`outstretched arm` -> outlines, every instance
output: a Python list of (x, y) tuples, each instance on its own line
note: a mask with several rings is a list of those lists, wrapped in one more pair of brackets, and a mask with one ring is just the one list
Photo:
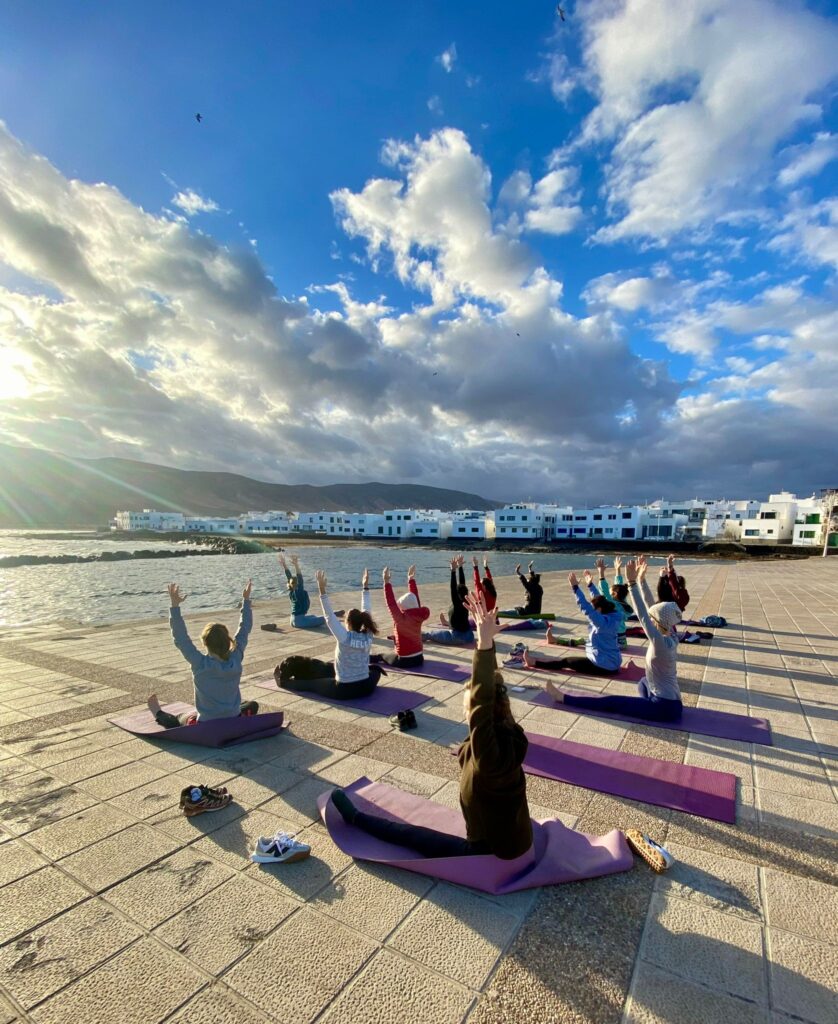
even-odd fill
[(415, 595), (420, 606), (421, 606), (421, 601), (419, 595), (418, 586), (415, 579), (415, 571), (416, 569), (415, 565), (411, 565), (408, 569), (408, 590)]
[(575, 598), (580, 609), (593, 624), (600, 626), (605, 623), (605, 616), (595, 610), (585, 596), (579, 584), (578, 578), (575, 573), (570, 573), (568, 579), (574, 594)]
[(638, 575), (638, 566), (633, 560), (629, 560), (626, 566), (626, 578), (628, 583), (630, 600), (647, 637), (652, 642), (659, 639), (663, 639), (663, 635), (655, 626), (649, 614), (647, 606), (644, 600), (643, 587), (638, 585), (641, 581)]
[(498, 742), (498, 735), (494, 717), (494, 708), (496, 697), (494, 639), (500, 627), (493, 613), (487, 611), (483, 598), (469, 596), (464, 604), (475, 621), (477, 630), (477, 642), (473, 660), (469, 699), (468, 722), (472, 753), (476, 772), (484, 775), (505, 773), (512, 767), (509, 752), (504, 750)]
[(322, 610), (326, 619), (326, 623), (329, 630), (338, 642), (345, 642), (348, 637), (348, 631), (338, 619), (334, 612), (329, 598), (327, 594), (327, 578), (325, 572), (321, 570), (317, 570), (315, 575), (318, 586)]
[(251, 579), (242, 591), (242, 606), (239, 625), (234, 640), (236, 648), (243, 654), (248, 642), (249, 635), (252, 628), (253, 620), (251, 603), (252, 583)]
[(204, 656), (197, 648), (190, 638), (179, 606), (186, 599), (186, 595), (182, 595), (177, 584), (172, 583), (167, 587), (171, 602), (169, 622), (174, 644), (183, 656), (192, 667), (198, 667), (202, 663)]
[(395, 624), (403, 621), (404, 615), (395, 598), (391, 582), (390, 569), (385, 567), (382, 574), (384, 587), (384, 592), (385, 602)]

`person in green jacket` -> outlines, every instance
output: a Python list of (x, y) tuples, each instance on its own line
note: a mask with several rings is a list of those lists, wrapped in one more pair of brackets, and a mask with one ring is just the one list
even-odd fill
[(528, 746), (526, 735), (513, 717), (503, 678), (496, 668), (494, 641), (500, 628), (494, 613), (487, 610), (484, 596), (479, 595), (466, 598), (466, 605), (476, 624), (477, 646), (473, 656), (472, 677), (465, 695), (465, 705), (469, 734), (458, 750), (460, 768), (460, 805), (466, 825), (466, 839), (408, 823), (394, 821), (360, 811), (342, 789), (332, 793), (333, 803), (347, 822), (384, 841), (415, 850), (427, 858), (491, 854), (503, 860), (513, 860), (530, 851), (533, 841), (532, 825), (526, 795), (526, 778), (522, 767)]

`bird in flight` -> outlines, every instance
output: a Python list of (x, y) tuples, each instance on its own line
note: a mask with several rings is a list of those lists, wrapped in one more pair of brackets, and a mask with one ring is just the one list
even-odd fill
[(195, 116), (196, 121), (199, 123), (202, 121), (202, 116), (200, 113), (196, 113)]
[(566, 18), (565, 16), (565, 12), (561, 5), (557, 5), (557, 12), (559, 15), (562, 22), (565, 22)]

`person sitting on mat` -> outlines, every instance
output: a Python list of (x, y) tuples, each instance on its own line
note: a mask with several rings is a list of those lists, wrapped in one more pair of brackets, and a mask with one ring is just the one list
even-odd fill
[(279, 553), (279, 562), (286, 576), (289, 600), (291, 604), (291, 610), (290, 623), (292, 627), (303, 629), (314, 629), (324, 625), (326, 621), (323, 616), (309, 614), (310, 598), (305, 588), (304, 580), (300, 568), (299, 557), (295, 555), (290, 555), (294, 568), (294, 574), (291, 573), (283, 555)]
[(384, 597), (394, 625), (394, 652), (377, 656), (379, 660), (395, 667), (420, 667), (424, 660), (422, 637), (422, 625), (430, 617), (430, 609), (422, 606), (415, 577), (416, 565), (412, 565), (408, 568), (407, 579), (408, 591), (396, 600), (391, 581), (391, 570), (386, 566), (383, 571)]
[(615, 556), (615, 581), (612, 589), (605, 576), (606, 567), (604, 557), (597, 558), (595, 564), (599, 574), (599, 587), (600, 593), (614, 604), (616, 612), (620, 618), (620, 625), (618, 631), (618, 645), (624, 648), (627, 644), (626, 633), (626, 620), (627, 612), (633, 615), (633, 610), (626, 600), (628, 595), (628, 586), (622, 582), (620, 572), (622, 565), (620, 557)]
[[(488, 611), (492, 611), (496, 608), (497, 602), (497, 591), (491, 573), (489, 565), (488, 557), (484, 556), (483, 561), (483, 576), (482, 581), (479, 570), (477, 556), (472, 556), (474, 586), (476, 595), (483, 595), (486, 605)], [(469, 627), (473, 629), (474, 625)]]
[(523, 617), (537, 616), (541, 614), (543, 594), (543, 589), (540, 583), (540, 575), (533, 570), (534, 562), (530, 561), (528, 565), (528, 573), (525, 577), (521, 571), (521, 564), (517, 565), (515, 571), (527, 594), (527, 599), (524, 605), (498, 613), (505, 616), (517, 615)]
[(370, 665), (370, 648), (378, 629), (371, 615), (371, 599), (369, 589), (369, 574), (366, 568), (362, 578), (362, 596), (361, 609), (349, 609), (345, 614), (343, 624), (339, 621), (327, 594), (327, 578), (325, 572), (318, 570), (316, 576), (322, 608), (328, 628), (336, 640), (334, 661), (328, 662), (306, 656), (290, 656), (275, 667), (274, 676), (278, 686), (292, 691), (309, 692), (336, 700), (361, 698), (371, 694), (383, 673), (379, 665)]
[(425, 631), (422, 635), (423, 641), (452, 646), (465, 646), (474, 643), (474, 633), (469, 622), (468, 608), (465, 603), (469, 595), (464, 576), (464, 557), (460, 555), (451, 559), (450, 591), (451, 601), (447, 616), (440, 612), (440, 624), (447, 628)]
[(646, 655), (646, 674), (638, 684), (639, 697), (617, 695), (585, 696), (565, 693), (548, 681), (545, 689), (555, 701), (568, 707), (586, 710), (610, 712), (653, 721), (675, 721), (682, 715), (681, 694), (677, 679), (677, 658), (678, 640), (674, 627), (682, 616), (675, 602), (656, 603), (647, 608), (644, 598), (646, 563), (630, 560), (625, 568), (632, 601), (649, 642)]
[(193, 676), (195, 711), (177, 716), (162, 710), (157, 694), (150, 694), (147, 703), (158, 724), (168, 729), (183, 725), (192, 725), (200, 721), (255, 715), (259, 707), (257, 701), (241, 701), (240, 683), (243, 659), (253, 621), (251, 604), (252, 580), (243, 589), (240, 622), (235, 637), (231, 638), (227, 628), (223, 623), (209, 623), (202, 632), (201, 638), (207, 653), (200, 652), (189, 636), (179, 605), (186, 599), (175, 582), (168, 585), (170, 601), (170, 627), (175, 645), (191, 667)]
[(568, 579), (579, 607), (589, 620), (590, 628), (584, 656), (567, 654), (557, 658), (535, 657), (526, 649), (523, 656), (526, 667), (544, 669), (550, 671), (573, 670), (584, 674), (611, 676), (619, 670), (621, 663), (621, 655), (617, 638), (620, 619), (613, 603), (599, 593), (593, 583), (593, 576), (587, 569), (584, 574), (592, 599), (589, 603), (580, 587), (578, 578), (574, 572), (569, 573)]
[(661, 568), (657, 588), (658, 603), (675, 602), (682, 613), (687, 608), (690, 598), (686, 585), (685, 578), (676, 574), (674, 565), (675, 561), (674, 555), (667, 556), (667, 566)]
[(494, 615), (487, 610), (484, 596), (466, 598), (466, 605), (477, 625), (477, 648), (473, 656), (471, 681), (465, 695), (465, 709), (469, 734), (458, 750), (460, 769), (460, 804), (466, 826), (466, 838), (369, 814), (358, 809), (347, 793), (339, 789), (334, 791), (331, 798), (339, 812), (348, 823), (383, 841), (414, 850), (429, 858), (490, 854), (504, 860), (516, 859), (531, 849), (533, 841), (532, 825), (526, 795), (526, 779), (522, 766), (528, 746), (526, 735), (513, 717), (502, 675), (497, 671), (494, 642), (500, 627)]

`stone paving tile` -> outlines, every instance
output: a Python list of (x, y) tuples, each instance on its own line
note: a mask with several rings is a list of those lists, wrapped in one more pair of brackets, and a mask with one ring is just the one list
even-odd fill
[(8, 884), (2, 891), (4, 911), (0, 923), (0, 945), (33, 928), (88, 898), (89, 894), (85, 889), (53, 867), (46, 867)]
[(796, 829), (802, 833), (834, 839), (838, 839), (838, 803), (807, 799), (801, 796), (769, 790), (760, 789), (758, 799), (759, 813), (761, 823)]
[(202, 990), (179, 1012), (169, 1019), (169, 1024), (264, 1024), (265, 1017), (263, 1013), (245, 1002), (242, 998), (225, 988), (211, 987)]
[(758, 867), (741, 860), (726, 858), (669, 842), (666, 847), (676, 860), (671, 869), (656, 879), (656, 892), (664, 897), (669, 896), (692, 901), (704, 908), (730, 913), (758, 923), (762, 918)]
[(373, 942), (304, 908), (288, 919), (261, 944), (225, 975), (225, 980), (231, 987), (278, 1020), (292, 1020), (297, 1024), (309, 1024), (329, 1003), (375, 952), (377, 947)]
[[(481, 988), (499, 955), (517, 931), (519, 920), (477, 894), (465, 889), (439, 883), (388, 941), (389, 945), (429, 968), (472, 988)], [(444, 944), (437, 941), (440, 935), (447, 936)]]
[(692, 901), (657, 895), (653, 902), (640, 953), (642, 959), (692, 982), (721, 990), (764, 1005), (768, 1002), (764, 976), (762, 936), (759, 923), (745, 920), (737, 915), (710, 910)]
[[(385, 1021), (397, 1021), (401, 1024), (448, 1024), (463, 1018), (473, 998), (472, 993), (458, 985), (431, 972), (389, 950), (380, 950), (350, 986), (343, 990), (320, 1019), (325, 1024), (380, 1024)], [(370, 993), (375, 993), (375, 999), (370, 999)]]
[(285, 895), (300, 900), (310, 900), (351, 864), (352, 860), (336, 846), (322, 826), (314, 824), (298, 833), (297, 838), (311, 847), (311, 854), (308, 859), (289, 865), (252, 864), (246, 870), (245, 877), (258, 881), (279, 891)]
[(12, 786), (4, 787), (8, 798), (0, 804), (0, 821), (8, 832), (21, 836), (95, 804), (94, 798), (72, 787), (65, 787), (58, 779), (39, 773), (20, 777)]
[(135, 819), (121, 811), (106, 804), (96, 804), (50, 825), (45, 826), (28, 834), (27, 841), (53, 861), (58, 860), (134, 824)]
[(769, 1024), (767, 1008), (763, 1006), (692, 983), (640, 960), (633, 982), (630, 1002), (622, 1019), (623, 1024), (722, 1024)]
[(123, 831), (102, 840), (64, 859), (61, 867), (95, 891), (100, 892), (144, 867), (174, 851), (178, 844), (167, 836), (142, 824), (136, 824)]
[(139, 930), (121, 917), (101, 901), (94, 899), (72, 909), (15, 941), (0, 948), (0, 984), (24, 1007), (29, 1008), (44, 1000), (106, 960), (140, 936)]
[(813, 939), (830, 938), (833, 942), (838, 941), (838, 888), (835, 884), (829, 885), (809, 879), (791, 875), (769, 868), (764, 871), (765, 902), (767, 922), (773, 928), (777, 928)]
[(168, 921), (157, 928), (155, 934), (174, 949), (191, 960), (205, 971), (218, 975), (240, 959), (299, 907), (298, 903), (241, 876), (235, 875), (207, 895), (197, 899)]
[(48, 862), (30, 847), (26, 843), (10, 839), (9, 841), (0, 844), (0, 888), (45, 866)]
[(32, 1019), (39, 1024), (65, 1024), (69, 1022), (118, 1021), (122, 1024), (155, 1024), (169, 1015), (205, 984), (205, 978), (183, 960), (149, 939), (141, 940), (33, 1010)]
[(813, 941), (776, 929), (770, 929), (768, 941), (772, 1008), (817, 1024), (834, 1024), (838, 1002), (838, 946)]
[(77, 788), (102, 800), (106, 800), (141, 787), (160, 778), (166, 773), (160, 769), (143, 761), (129, 763), (122, 767), (109, 770), (95, 776), (83, 780), (76, 784)]
[(153, 928), (188, 906), (232, 877), (232, 872), (222, 864), (200, 855), (190, 848), (176, 853), (145, 868), (109, 890), (106, 897), (107, 901), (147, 929)]

